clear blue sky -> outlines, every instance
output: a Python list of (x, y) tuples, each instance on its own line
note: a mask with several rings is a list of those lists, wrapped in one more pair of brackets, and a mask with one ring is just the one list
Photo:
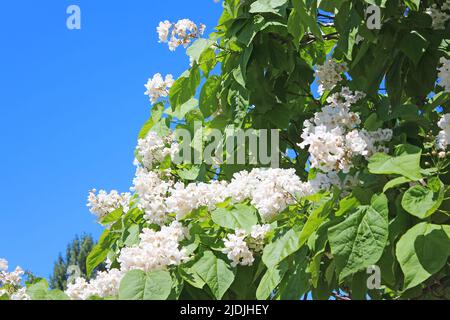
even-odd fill
[[(183, 47), (171, 54), (166, 45), (158, 43), (155, 29), (160, 20), (186, 18), (205, 23), (210, 33), (221, 13), (221, 5), (211, 0), (194, 0), (190, 1), (172, 0), (159, 1), (151, 0), (115, 1), (97, 0), (69, 1), (63, 0), (17, 0), (2, 2), (0, 13), (0, 172), (0, 256), (10, 261), (10, 267), (21, 266), (45, 277), (50, 275), (55, 258), (75, 235), (86, 232), (98, 237), (102, 230), (86, 207), (87, 192), (91, 188), (128, 191), (134, 172), (133, 151), (138, 131), (149, 115), (149, 102), (143, 94), (147, 78), (158, 72), (163, 74), (171, 73), (176, 77), (188, 67), (188, 58)], [(82, 29), (70, 31), (66, 27), (67, 7), (73, 4), (80, 5), (82, 16)]]

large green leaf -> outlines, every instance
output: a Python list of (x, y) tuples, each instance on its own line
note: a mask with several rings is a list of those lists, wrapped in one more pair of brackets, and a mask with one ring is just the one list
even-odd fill
[(445, 264), (450, 254), (450, 225), (442, 226), (423, 222), (413, 227), (405, 234), (401, 238), (397, 244), (396, 249), (396, 255), (404, 275), (404, 290), (409, 289), (418, 285), (440, 270)]
[(250, 231), (252, 227), (258, 223), (258, 219), (255, 207), (243, 204), (237, 204), (234, 208), (228, 209), (223, 208), (219, 208), (213, 211), (211, 215), (213, 221), (222, 227), (232, 229), (234, 230), (239, 229)]
[(341, 280), (376, 263), (382, 255), (388, 239), (388, 206), (387, 199), (384, 195), (374, 196), (370, 206), (362, 206), (345, 220), (339, 224), (329, 229), (328, 234), (332, 253), (335, 258), (337, 271)]
[(200, 109), (204, 117), (206, 118), (210, 116), (218, 109), (219, 105), (218, 93), (220, 88), (221, 78), (217, 76), (210, 76), (206, 81), (202, 88), (200, 95)]
[(182, 74), (179, 79), (175, 81), (170, 91), (169, 97), (169, 101), (171, 105), (172, 110), (175, 110), (195, 96), (197, 87), (200, 83), (200, 72), (197, 66), (194, 67)]
[(119, 299), (124, 300), (166, 300), (170, 295), (172, 288), (172, 277), (168, 271), (161, 270), (157, 270), (149, 272), (145, 272), (141, 270), (132, 270), (125, 275), (120, 284), (119, 293)]
[(90, 275), (95, 268), (103, 262), (105, 261), (113, 243), (118, 239), (119, 235), (115, 233), (111, 233), (107, 228), (104, 232), (100, 238), (99, 241), (93, 248), (86, 260), (86, 266), (87, 274)]
[(420, 173), (420, 162), (422, 151), (420, 148), (410, 145), (399, 145), (394, 156), (390, 156), (384, 153), (378, 153), (369, 159), (369, 163), (368, 167), (370, 172), (376, 174), (398, 174), (415, 181), (420, 180), (422, 177)]
[(257, 1), (253, 2), (250, 8), (250, 13), (270, 13), (279, 14), (281, 9), (288, 3), (288, 0), (255, 0)]
[(186, 51), (186, 52), (191, 59), (196, 62), (199, 63), (200, 58), (202, 54), (214, 44), (214, 41), (208, 39), (202, 38), (196, 40), (191, 46), (190, 45)]
[(262, 258), (265, 265), (270, 269), (277, 265), (287, 257), (299, 250), (300, 246), (300, 238), (301, 230), (293, 228), (288, 231), (284, 235), (273, 242), (267, 245), (264, 249)]
[(432, 215), (439, 208), (443, 201), (444, 197), (445, 190), (444, 186), (440, 180), (436, 178), (431, 181), (436, 183), (436, 187), (434, 191), (431, 188), (419, 185), (414, 186), (407, 190), (403, 196), (402, 201), (402, 207), (409, 213), (421, 219), (424, 219)]
[(265, 300), (269, 298), (269, 297), (280, 283), (285, 275), (288, 269), (288, 264), (284, 261), (279, 265), (268, 268), (266, 272), (262, 278), (260, 282), (256, 292), (256, 296), (258, 300)]
[(230, 265), (221, 259), (216, 257), (212, 251), (206, 251), (200, 259), (193, 265), (191, 269), (205, 282), (217, 300), (220, 300), (229, 288), (233, 282), (235, 277), (234, 273), (231, 269)]

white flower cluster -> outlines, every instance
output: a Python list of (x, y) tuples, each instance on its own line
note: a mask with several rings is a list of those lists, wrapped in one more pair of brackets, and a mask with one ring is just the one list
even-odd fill
[(347, 174), (352, 166), (352, 159), (358, 155), (369, 157), (375, 153), (381, 151), (388, 151), (380, 144), (392, 140), (392, 131), (388, 129), (381, 129), (375, 132), (371, 132), (356, 129), (361, 122), (358, 114), (350, 111), (350, 107), (364, 97), (364, 94), (360, 92), (352, 93), (349, 89), (344, 87), (340, 93), (335, 93), (327, 99), (328, 105), (323, 108), (321, 112), (317, 112), (312, 119), (305, 121), (302, 136), (303, 142), (299, 145), (302, 149), (307, 147), (310, 154), (311, 167), (319, 169), (326, 173), (334, 171), (342, 171)]
[(449, 16), (448, 11), (450, 11), (450, 0), (446, 0), (440, 8), (439, 8), (437, 4), (433, 4), (431, 7), (426, 10), (426, 13), (431, 16), (432, 20), (432, 28), (436, 30), (444, 30), (446, 27), (446, 23), (450, 18), (450, 14)]
[(192, 40), (198, 38), (203, 35), (206, 28), (204, 24), (197, 25), (189, 19), (182, 19), (175, 23), (172, 23), (166, 20), (159, 23), (159, 25), (157, 28), (157, 32), (159, 37), (159, 41), (163, 43), (168, 43), (169, 49), (174, 52), (178, 46), (182, 45), (186, 47), (190, 44)]
[(145, 84), (146, 89), (145, 95), (149, 96), (151, 103), (155, 103), (162, 97), (166, 97), (170, 94), (170, 89), (174, 83), (174, 77), (170, 74), (166, 75), (165, 80), (160, 73), (158, 73), (148, 80), (147, 84)]
[(442, 129), (439, 133), (437, 138), (436, 145), (439, 150), (446, 150), (448, 145), (449, 143), (450, 145), (450, 113), (446, 113), (448, 114), (444, 114), (438, 123), (439, 128)]
[(224, 238), (224, 243), (225, 247), (223, 251), (231, 262), (231, 264), (234, 268), (238, 265), (247, 266), (251, 266), (255, 260), (253, 254), (254, 253), (262, 251), (264, 247), (265, 238), (270, 229), (270, 225), (257, 225), (252, 227), (251, 233), (249, 234), (244, 230), (237, 229), (234, 234), (229, 234), (225, 240)]
[(443, 57), (440, 60), (441, 65), (438, 71), (439, 84), (444, 88), (445, 88), (445, 91), (450, 92), (450, 59), (447, 59)]
[(7, 294), (9, 295), (11, 300), (31, 300), (30, 296), (26, 292), (26, 288), (21, 287), (22, 277), (24, 274), (23, 268), (17, 267), (13, 272), (8, 272), (8, 261), (4, 259), (0, 259), (0, 296)]
[(137, 155), (137, 161), (135, 161), (135, 165), (141, 165), (148, 170), (154, 169), (169, 156), (170, 156), (172, 160), (179, 151), (179, 145), (176, 143), (171, 135), (163, 138), (159, 137), (156, 132), (150, 131), (145, 138), (139, 139), (138, 144), (136, 149)]
[(112, 269), (105, 272), (99, 272), (94, 280), (88, 281), (83, 278), (79, 277), (72, 283), (68, 284), (68, 289), (64, 292), (73, 300), (86, 300), (92, 297), (98, 297), (103, 298), (110, 297), (118, 295), (120, 283), (124, 273), (117, 269)]
[(169, 191), (173, 184), (171, 181), (166, 182), (160, 178), (158, 174), (152, 171), (147, 171), (142, 168), (138, 168), (133, 183), (134, 186), (130, 189), (138, 195), (137, 207), (143, 211), (146, 219), (151, 223), (162, 224), (167, 221), (167, 215), (168, 211), (166, 203), (166, 198)]
[(169, 226), (164, 226), (157, 232), (151, 229), (144, 229), (140, 236), (140, 244), (133, 247), (126, 247), (121, 250), (118, 260), (121, 266), (121, 270), (125, 272), (132, 270), (139, 269), (147, 272), (156, 269), (164, 269), (169, 266), (177, 265), (188, 260), (185, 248), (180, 249), (179, 242), (186, 237), (187, 231), (179, 222), (175, 221)]
[(343, 64), (338, 63), (331, 58), (322, 65), (317, 66), (317, 71), (316, 69), (315, 75), (318, 79), (318, 85), (319, 83), (318, 92), (322, 95), (326, 91), (331, 91), (339, 82), (343, 80), (342, 74), (348, 71), (346, 63), (341, 63)]
[(2, 259), (1, 263), (2, 265), (0, 269), (0, 286), (10, 285), (13, 286), (19, 286), (21, 285), (22, 277), (24, 274), (24, 272), (22, 268), (18, 267), (13, 271), (12, 272), (8, 272), (8, 263), (7, 261)]
[(129, 205), (131, 197), (131, 193), (123, 193), (119, 194), (115, 189), (109, 193), (101, 189), (96, 195), (97, 190), (94, 189), (89, 192), (87, 205), (90, 209), (91, 213), (96, 215), (99, 221), (108, 214), (122, 207), (125, 213), (129, 210)]

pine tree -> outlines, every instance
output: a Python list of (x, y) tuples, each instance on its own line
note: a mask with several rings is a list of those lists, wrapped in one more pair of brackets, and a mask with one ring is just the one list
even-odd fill
[[(52, 289), (57, 289), (64, 290), (67, 288), (67, 284), (70, 277), (79, 276), (89, 279), (86, 270), (86, 260), (94, 245), (93, 236), (84, 234), (80, 237), (77, 235), (71, 243), (67, 246), (65, 258), (60, 253), (54, 265), (53, 273), (50, 277), (50, 285)], [(104, 266), (100, 266), (97, 270), (104, 270)]]

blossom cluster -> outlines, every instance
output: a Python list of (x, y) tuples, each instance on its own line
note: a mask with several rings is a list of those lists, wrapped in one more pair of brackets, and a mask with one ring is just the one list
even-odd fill
[(270, 225), (254, 225), (250, 234), (249, 234), (244, 230), (237, 229), (234, 234), (229, 234), (225, 240), (224, 238), (224, 243), (225, 247), (223, 251), (231, 262), (231, 266), (235, 267), (238, 265), (247, 266), (251, 266), (255, 260), (252, 252), (259, 252), (263, 250), (266, 235), (270, 230)]
[(322, 95), (326, 91), (331, 91), (339, 82), (343, 80), (342, 74), (348, 71), (346, 63), (338, 63), (331, 58), (330, 58), (322, 65), (317, 66), (317, 71), (316, 69), (315, 75), (318, 79), (318, 92)]
[(144, 94), (148, 96), (152, 104), (153, 103), (157, 102), (160, 98), (169, 96), (170, 89), (174, 83), (174, 79), (172, 75), (168, 74), (164, 79), (161, 74), (158, 73), (148, 80), (147, 84), (144, 85), (146, 89)]
[(303, 142), (299, 145), (302, 149), (307, 147), (310, 154), (311, 167), (319, 169), (326, 173), (334, 171), (341, 171), (347, 174), (353, 166), (353, 157), (360, 155), (367, 158), (377, 152), (386, 152), (387, 150), (382, 143), (392, 140), (392, 130), (388, 129), (379, 129), (378, 131), (372, 132), (357, 129), (361, 122), (359, 115), (351, 111), (350, 107), (364, 97), (364, 93), (358, 92), (352, 93), (348, 88), (344, 87), (340, 92), (334, 94), (327, 99), (328, 104), (315, 114), (313, 118), (305, 121), (302, 136)]
[(77, 278), (73, 283), (68, 284), (68, 289), (64, 292), (73, 300), (86, 300), (93, 297), (105, 298), (110, 297), (117, 296), (119, 292), (120, 282), (127, 271), (139, 269), (145, 271), (151, 271), (157, 269), (164, 269), (169, 266), (177, 265), (189, 259), (184, 249), (179, 249), (179, 242), (186, 237), (186, 229), (178, 222), (174, 222), (169, 226), (163, 226), (160, 231), (155, 231), (151, 229), (144, 229), (140, 236), (140, 244), (135, 246), (123, 248), (120, 253), (118, 260), (121, 269), (111, 269), (97, 274), (95, 278), (89, 281), (81, 277)]
[(87, 205), (90, 209), (91, 213), (97, 216), (98, 220), (100, 221), (108, 214), (122, 207), (125, 213), (129, 210), (129, 205), (131, 197), (131, 193), (121, 193), (120, 195), (118, 191), (114, 190), (108, 193), (104, 190), (100, 190), (97, 194), (97, 189), (94, 189), (89, 192)]
[(70, 299), (75, 300), (86, 300), (93, 297), (98, 297), (103, 298), (110, 297), (118, 295), (119, 290), (120, 282), (123, 277), (124, 273), (117, 269), (112, 269), (108, 271), (99, 272), (93, 280), (89, 281), (81, 277), (77, 278), (73, 283), (69, 283), (67, 288), (65, 292)]
[(431, 16), (432, 20), (432, 28), (436, 30), (444, 30), (446, 27), (446, 23), (450, 18), (450, 14), (447, 13), (450, 11), (450, 0), (446, 0), (439, 9), (438, 4), (434, 4), (429, 8), (427, 8), (426, 13)]
[(120, 253), (118, 260), (121, 266), (122, 271), (128, 271), (137, 269), (145, 271), (150, 271), (158, 269), (164, 269), (169, 266), (178, 265), (188, 260), (188, 257), (185, 249), (181, 248), (179, 243), (187, 237), (187, 231), (180, 222), (174, 221), (168, 226), (163, 226), (160, 231), (156, 231), (147, 228), (143, 230), (140, 236), (140, 244), (135, 246), (123, 248)]
[(8, 273), (8, 261), (4, 259), (0, 259), (0, 297), (5, 294), (9, 295), (11, 300), (30, 300), (29, 296), (26, 292), (26, 288), (21, 287), (22, 278), (24, 274), (23, 268), (16, 267), (14, 271)]
[(145, 138), (139, 139), (138, 144), (136, 148), (137, 158), (135, 162), (136, 165), (142, 165), (145, 169), (150, 170), (157, 168), (169, 155), (172, 160), (179, 151), (179, 146), (174, 140), (172, 136), (168, 136), (163, 138), (159, 137), (157, 133), (150, 131)]
[(439, 133), (437, 138), (436, 145), (439, 150), (446, 150), (448, 145), (450, 142), (450, 113), (446, 113), (448, 114), (444, 114), (438, 123), (439, 128), (442, 129)]
[(169, 49), (174, 52), (178, 46), (182, 45), (186, 47), (190, 44), (192, 40), (198, 38), (203, 35), (206, 27), (203, 23), (198, 25), (188, 19), (182, 19), (177, 22), (173, 23), (167, 20), (160, 22), (157, 28), (158, 37), (160, 42), (164, 43), (168, 43)]
[(444, 88), (446, 92), (450, 92), (450, 59), (447, 59), (443, 57), (440, 60), (441, 65), (438, 70), (438, 72), (439, 84)]

